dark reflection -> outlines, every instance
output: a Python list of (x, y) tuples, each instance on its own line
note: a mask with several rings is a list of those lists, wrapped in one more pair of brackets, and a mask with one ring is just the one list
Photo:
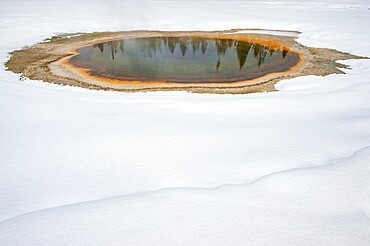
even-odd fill
[[(214, 39), (214, 40), (196, 37), (152, 37), (154, 38), (140, 39), (136, 39), (135, 42), (140, 52), (144, 57), (153, 58), (153, 56), (162, 50), (162, 47), (168, 49), (172, 55), (178, 45), (182, 55), (184, 57), (190, 48), (191, 48), (193, 55), (200, 50), (203, 55), (205, 55), (209, 41), (213, 41), (216, 48), (217, 55), (216, 70), (218, 70), (221, 64), (221, 57), (224, 56), (228, 49), (232, 49), (236, 50), (237, 59), (239, 63), (239, 69), (241, 70), (246, 62), (248, 54), (252, 50), (253, 55), (258, 61), (258, 66), (260, 66), (264, 63), (267, 53), (270, 57), (274, 54), (275, 50), (262, 45), (228, 39)], [(104, 50), (104, 47), (110, 49), (111, 57), (114, 60), (117, 53), (117, 47), (119, 47), (120, 55), (124, 55), (125, 40), (120, 40), (118, 41), (114, 41), (93, 45), (94, 48), (98, 48), (103, 54)], [(284, 58), (290, 52), (286, 49), (282, 51), (282, 57)]]
[(239, 65), (239, 69), (241, 70), (245, 63), (247, 58), (248, 52), (249, 54), (251, 47), (252, 49), (252, 44), (244, 42), (238, 41), (236, 41), (236, 49)]
[(283, 59), (284, 58), (285, 58), (289, 51), (286, 49), (285, 48), (282, 52)]
[[(288, 62), (290, 66), (298, 61), (298, 56), (294, 53), (290, 54), (287, 49), (281, 50), (276, 50), (259, 44), (229, 39), (214, 39), (198, 37), (152, 37), (148, 38), (141, 38), (113, 41), (97, 44), (90, 47), (83, 48), (79, 50), (80, 54), (72, 59), (71, 62), (84, 67), (92, 67), (97, 68), (96, 63), (102, 64), (109, 63), (106, 59), (110, 57), (112, 61), (117, 59), (117, 63), (112, 63), (111, 66), (115, 68), (114, 73), (120, 75), (124, 73), (118, 70), (117, 64), (121, 65), (122, 71), (127, 70), (126, 74), (135, 74), (134, 68), (139, 72), (143, 66), (151, 66), (146, 68), (145, 74), (161, 74), (161, 70), (165, 71), (164, 65), (169, 67), (177, 65), (190, 73), (196, 73), (189, 67), (194, 66), (198, 71), (203, 65), (206, 74), (212, 74), (209, 64), (213, 61), (214, 71), (219, 73), (211, 75), (215, 78), (217, 74), (222, 77), (220, 72), (224, 72), (228, 78), (234, 73), (242, 77), (254, 77), (251, 75), (246, 76), (248, 71), (255, 71), (257, 78), (262, 72), (256, 72), (266, 63), (279, 62), (280, 69), (268, 69), (275, 71), (288, 68), (288, 65), (282, 66), (286, 57), (290, 57)], [(102, 54), (100, 58), (93, 52), (92, 48)], [(145, 62), (145, 59), (154, 60), (155, 63)], [(168, 76), (173, 72), (165, 70)], [(108, 67), (104, 70), (113, 70)], [(92, 60), (91, 54), (95, 54)], [(191, 61), (193, 65), (188, 65)]]
[(188, 43), (189, 43), (187, 39), (180, 39), (180, 40), (179, 44), (182, 55), (183, 56), (185, 56), (186, 52), (188, 49)]

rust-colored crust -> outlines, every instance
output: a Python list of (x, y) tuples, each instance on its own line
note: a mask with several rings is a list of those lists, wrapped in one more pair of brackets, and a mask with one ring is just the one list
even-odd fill
[[(184, 90), (203, 93), (234, 93), (232, 94), (266, 91), (275, 91), (274, 84), (281, 79), (290, 78), (303, 75), (311, 74), (324, 75), (332, 73), (340, 73), (334, 60), (330, 60), (333, 65), (324, 71), (321, 71), (317, 66), (318, 60), (324, 59), (327, 65), (327, 58), (320, 56), (320, 52), (315, 52), (315, 49), (302, 46), (295, 42), (295, 37), (280, 36), (259, 34), (239, 33), (240, 29), (235, 30), (210, 32), (172, 32), (150, 31), (135, 31), (111, 33), (95, 33), (64, 37), (55, 37), (47, 41), (31, 47), (27, 47), (22, 50), (13, 52), (11, 57), (7, 64), (8, 69), (15, 72), (19, 72), (32, 79), (40, 79), (40, 75), (44, 81), (61, 84), (74, 85), (87, 88), (109, 90), (114, 90), (130, 92), (139, 91), (178, 90)], [(199, 36), (207, 38), (232, 39), (242, 41), (257, 43), (278, 50), (287, 50), (295, 53), (299, 55), (299, 62), (288, 70), (283, 72), (273, 73), (254, 79), (234, 82), (208, 82), (204, 83), (198, 82), (182, 83), (159, 81), (128, 81), (108, 78), (91, 75), (90, 70), (85, 68), (78, 67), (68, 62), (72, 57), (78, 54), (78, 49), (84, 47), (104, 42), (132, 38), (157, 37), (180, 37), (183, 36)], [(356, 58), (355, 56), (327, 49), (320, 49), (321, 53), (325, 53), (335, 59), (345, 59)], [(24, 64), (16, 65), (16, 61)]]

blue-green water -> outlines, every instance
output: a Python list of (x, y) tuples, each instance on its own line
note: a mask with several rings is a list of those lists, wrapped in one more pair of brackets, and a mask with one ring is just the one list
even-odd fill
[(147, 38), (137, 38), (106, 42), (78, 49), (79, 54), (71, 58), (70, 62), (77, 66), (90, 69), (92, 75), (123, 80), (161, 81), (176, 82), (232, 82), (257, 78), (273, 72), (281, 72), (287, 70), (298, 62), (299, 58), (298, 54), (283, 50), (277, 50), (258, 44), (228, 39), (218, 39), (194, 37), (151, 37)]

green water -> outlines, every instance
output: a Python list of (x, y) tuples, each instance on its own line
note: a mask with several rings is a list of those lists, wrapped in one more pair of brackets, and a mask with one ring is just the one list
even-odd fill
[(179, 82), (232, 82), (257, 78), (273, 72), (281, 72), (287, 70), (298, 62), (299, 56), (295, 53), (277, 50), (258, 44), (228, 39), (213, 39), (194, 37), (150, 37), (148, 38), (136, 38), (107, 42), (78, 49), (79, 54), (71, 58), (70, 62), (77, 66), (91, 69), (91, 75), (124, 80), (158, 81)]

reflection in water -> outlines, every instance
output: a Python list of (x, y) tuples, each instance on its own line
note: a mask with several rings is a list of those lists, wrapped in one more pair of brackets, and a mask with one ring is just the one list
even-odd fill
[[(258, 61), (258, 66), (260, 66), (264, 63), (267, 53), (270, 57), (274, 54), (275, 50), (259, 44), (229, 39), (212, 39), (214, 40), (198, 37), (154, 37), (150, 38), (146, 38), (136, 39), (135, 43), (144, 57), (153, 58), (153, 56), (162, 50), (162, 47), (168, 49), (172, 55), (178, 45), (182, 55), (185, 56), (191, 45), (192, 53), (194, 54), (199, 51), (204, 55), (205, 55), (209, 41), (213, 41), (217, 49), (217, 54), (216, 69), (218, 70), (221, 64), (221, 57), (224, 56), (228, 49), (236, 49), (237, 57), (239, 64), (239, 69), (241, 70), (246, 62), (248, 54), (252, 50), (253, 55)], [(98, 48), (103, 53), (105, 48), (110, 49), (112, 59), (114, 60), (117, 53), (117, 47), (119, 47), (120, 53), (119, 55), (124, 55), (125, 40), (120, 40), (118, 41), (112, 41), (93, 45), (94, 48)], [(282, 54), (283, 59), (288, 54), (289, 50), (283, 50)]]
[(78, 66), (91, 68), (93, 74), (109, 77), (118, 77), (123, 79), (138, 78), (146, 79), (155, 78), (161, 78), (171, 81), (177, 81), (181, 82), (192, 81), (206, 81), (215, 80), (234, 81), (259, 77), (272, 72), (284, 71), (288, 69), (298, 61), (298, 55), (287, 50), (276, 50), (259, 44), (230, 39), (223, 39), (196, 37), (152, 37), (148, 38), (137, 38), (113, 41), (97, 44), (92, 46), (79, 49), (79, 55), (72, 58), (70, 62)]

